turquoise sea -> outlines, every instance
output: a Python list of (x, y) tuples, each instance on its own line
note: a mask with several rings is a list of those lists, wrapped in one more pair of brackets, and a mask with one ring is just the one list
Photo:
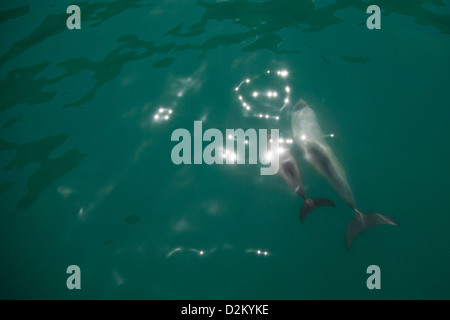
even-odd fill
[[(450, 174), (450, 0), (236, 0), (2, 1), (0, 5), (0, 299), (450, 299), (450, 207), (448, 201)], [(313, 107), (328, 141), (344, 168), (361, 211), (382, 213), (399, 220), (401, 226), (378, 226), (361, 234), (347, 253), (343, 236), (353, 214), (326, 181), (299, 155), (298, 163), (308, 195), (331, 199), (337, 207), (318, 209), (301, 224), (298, 213), (303, 202), (278, 176), (260, 176), (260, 165), (175, 165), (171, 159), (173, 131), (182, 127), (193, 133), (194, 121), (202, 121), (203, 129), (278, 129), (285, 139), (292, 138), (290, 110), (300, 97)], [(81, 269), (81, 290), (68, 290), (66, 268), (76, 264)], [(369, 290), (366, 285), (369, 265), (379, 265), (381, 272), (381, 290)], [(368, 5), (381, 7), (381, 29), (369, 30), (366, 25)], [(81, 11), (81, 29), (67, 29), (68, 5), (78, 5)]]

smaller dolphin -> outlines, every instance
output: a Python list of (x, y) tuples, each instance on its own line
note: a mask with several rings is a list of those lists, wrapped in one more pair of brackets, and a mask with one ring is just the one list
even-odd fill
[(349, 251), (354, 239), (362, 232), (377, 225), (387, 224), (399, 226), (397, 221), (390, 217), (379, 213), (362, 213), (358, 208), (355, 201), (353, 193), (348, 183), (346, 176), (345, 171), (334, 154), (330, 147), (324, 139), (324, 135), (316, 119), (315, 113), (304, 100), (300, 99), (294, 107), (292, 113), (292, 128), (295, 140), (305, 153), (307, 161), (323, 176), (338, 193), (342, 199), (356, 213), (353, 219), (348, 225), (345, 236), (347, 251)]
[[(300, 218), (301, 222), (303, 222), (308, 213), (319, 207), (324, 206), (335, 207), (335, 204), (331, 201), (327, 199), (323, 198), (309, 198), (305, 193), (300, 172), (297, 163), (295, 159), (289, 150), (281, 150), (281, 152), (278, 152), (280, 167), (279, 166), (278, 174), (291, 189), (305, 200), (301, 208), (300, 213)], [(270, 139), (270, 135), (268, 138)]]

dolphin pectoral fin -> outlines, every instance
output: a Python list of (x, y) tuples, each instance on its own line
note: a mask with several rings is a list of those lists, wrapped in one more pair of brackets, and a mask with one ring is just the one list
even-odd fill
[(366, 230), (375, 226), (385, 224), (399, 226), (399, 223), (391, 217), (378, 213), (362, 213), (356, 210), (355, 210), (357, 214), (354, 217), (347, 227), (346, 234), (345, 238), (347, 251), (349, 251), (354, 240), (359, 234)]
[(300, 213), (300, 218), (301, 222), (303, 222), (307, 215), (315, 209), (324, 206), (335, 207), (335, 204), (331, 201), (327, 199), (323, 198), (309, 198), (304, 201), (304, 202), (301, 208)]

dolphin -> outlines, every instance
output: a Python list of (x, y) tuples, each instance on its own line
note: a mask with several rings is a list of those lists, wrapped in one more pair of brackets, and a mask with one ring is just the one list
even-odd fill
[(347, 251), (349, 251), (354, 240), (360, 233), (374, 226), (385, 224), (398, 226), (400, 224), (391, 217), (378, 213), (362, 213), (358, 208), (355, 201), (353, 193), (348, 183), (346, 176), (345, 171), (324, 138), (324, 135), (317, 121), (315, 113), (303, 99), (300, 99), (293, 108), (292, 113), (292, 129), (295, 142), (303, 151), (308, 162), (314, 167), (316, 171), (326, 179), (333, 188), (337, 191), (341, 198), (355, 213), (354, 217), (347, 227), (345, 238)]
[[(303, 222), (308, 213), (319, 207), (324, 206), (335, 207), (335, 204), (331, 201), (327, 199), (323, 198), (311, 198), (306, 195), (303, 184), (300, 172), (296, 161), (292, 154), (289, 150), (279, 150), (278, 154), (280, 166), (279, 167), (278, 174), (291, 189), (305, 200), (301, 208), (300, 213), (300, 218), (301, 222)], [(270, 139), (270, 136), (267, 138)]]

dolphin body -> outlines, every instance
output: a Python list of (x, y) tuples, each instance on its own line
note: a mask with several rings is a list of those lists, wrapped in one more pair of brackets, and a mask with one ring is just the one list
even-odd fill
[(335, 207), (335, 204), (331, 201), (327, 199), (323, 198), (311, 198), (306, 195), (303, 184), (300, 172), (297, 163), (295, 159), (289, 150), (278, 153), (280, 166), (278, 172), (278, 174), (291, 189), (305, 200), (301, 208), (300, 213), (300, 220), (303, 222), (308, 213), (319, 207), (324, 206)]
[(292, 129), (296, 143), (304, 152), (307, 160), (330, 184), (338, 193), (344, 202), (353, 209), (356, 214), (347, 227), (345, 236), (347, 251), (349, 251), (354, 239), (362, 232), (377, 225), (387, 224), (399, 226), (398, 222), (388, 216), (378, 213), (362, 213), (358, 208), (355, 201), (353, 193), (348, 183), (346, 176), (345, 171), (324, 138), (324, 134), (318, 124), (315, 113), (303, 99), (300, 99), (293, 108), (292, 113)]

